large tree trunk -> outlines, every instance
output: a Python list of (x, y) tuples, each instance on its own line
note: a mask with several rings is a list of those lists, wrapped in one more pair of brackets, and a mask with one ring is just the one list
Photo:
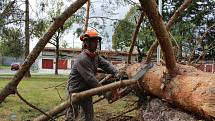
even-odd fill
[(128, 61), (129, 65), (131, 62), (131, 58), (132, 54), (136, 41), (139, 30), (141, 26), (142, 20), (143, 22), (144, 14), (143, 12), (142, 12), (138, 20), (135, 30), (132, 35), (130, 49), (129, 50)]
[(7, 96), (11, 94), (14, 94), (17, 87), (17, 86), (23, 77), (26, 72), (27, 72), (30, 67), (34, 62), (38, 56), (45, 46), (55, 33), (62, 25), (63, 27), (64, 22), (74, 13), (81, 7), (85, 4), (87, 0), (77, 0), (67, 8), (60, 16), (56, 18), (52, 25), (51, 25), (47, 31), (40, 39), (34, 48), (25, 60), (23, 64), (19, 70), (17, 72), (9, 83), (5, 86), (3, 90), (1, 90), (0, 95), (0, 103), (2, 103)]
[[(175, 73), (176, 69), (175, 57), (173, 53), (172, 47), (169, 36), (165, 27), (162, 19), (158, 12), (156, 2), (153, 0), (140, 0), (141, 5), (146, 13), (155, 32), (162, 49), (164, 58), (167, 67), (156, 66), (151, 69), (144, 78), (141, 84), (141, 87), (151, 93), (161, 98), (165, 99), (169, 102), (180, 105), (184, 109), (197, 113), (210, 119), (215, 117), (215, 92), (214, 94), (215, 86), (215, 75), (211, 74), (204, 73), (199, 71), (193, 67), (177, 65), (177, 73)], [(137, 64), (137, 68), (134, 66), (128, 69), (130, 74), (135, 73), (135, 70), (141, 66)], [(173, 78), (167, 78), (166, 73), (175, 74)], [(164, 89), (160, 87), (165, 83)]]
[[(168, 22), (166, 26), (166, 28), (169, 32), (170, 27), (171, 27), (178, 17), (179, 16), (180, 16), (185, 9), (192, 3), (192, 0), (184, 0), (183, 4), (178, 8)], [(159, 44), (158, 40), (155, 40), (151, 47), (150, 48), (147, 53), (146, 63), (149, 63), (151, 59), (153, 53)]]
[[(165, 74), (166, 70), (165, 66), (156, 66), (156, 65), (146, 73), (144, 77), (138, 81), (134, 80), (124, 80), (112, 83), (101, 87), (95, 88), (85, 91), (78, 93), (74, 96), (71, 101), (74, 102), (86, 97), (90, 96), (113, 89), (128, 85), (136, 84), (140, 90), (145, 90), (150, 93), (163, 99), (170, 103), (174, 104), (178, 107), (202, 116), (208, 119), (215, 119), (215, 78), (214, 74), (202, 72), (203, 71), (198, 70), (194, 67), (182, 65), (177, 65), (179, 69), (179, 75), (176, 76), (169, 81), (164, 89), (160, 88), (165, 78)], [(69, 99), (54, 108), (47, 112), (46, 113), (51, 116), (55, 116), (65, 110), (70, 103)], [(132, 65), (127, 68), (127, 73), (129, 77), (134, 76), (141, 66), (138, 62), (137, 64)], [(44, 115), (42, 115), (33, 120), (38, 121), (44, 121), (50, 118)]]
[[(198, 70), (194, 67), (182, 65), (177, 65), (179, 69), (179, 74), (173, 78), (167, 83), (165, 88), (163, 89), (160, 88), (165, 78), (163, 73), (167, 71), (165, 67), (163, 66), (156, 66), (156, 64), (153, 68), (148, 71), (142, 80), (140, 80), (138, 84), (140, 89), (145, 90), (150, 93), (163, 99), (164, 99), (170, 103), (172, 103), (177, 106), (188, 111), (192, 112), (192, 114), (197, 114), (205, 117), (209, 119), (214, 119), (215, 121), (215, 78), (214, 74), (210, 73), (203, 72), (199, 70)], [(141, 65), (140, 64), (136, 64), (127, 68), (127, 72), (129, 76), (135, 74), (137, 69), (139, 69)]]
[[(29, 54), (29, 41), (30, 37), (29, 30), (29, 1), (27, 0), (25, 2), (26, 9), (25, 14), (25, 60)], [(25, 77), (31, 77), (30, 71), (30, 67), (25, 74)]]
[(157, 6), (156, 1), (152, 0), (140, 0), (141, 5), (144, 11), (147, 15), (152, 27), (154, 30), (158, 40), (160, 44), (166, 66), (167, 69), (169, 74), (174, 75), (175, 75), (177, 70), (176, 65), (176, 61), (172, 47), (172, 44), (170, 39), (169, 34), (164, 24), (162, 17), (159, 13), (157, 9)]

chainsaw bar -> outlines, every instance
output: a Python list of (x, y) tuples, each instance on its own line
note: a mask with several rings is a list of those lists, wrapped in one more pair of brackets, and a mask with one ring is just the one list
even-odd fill
[(153, 63), (150, 63), (148, 64), (143, 67), (133, 76), (132, 77), (131, 79), (134, 80), (138, 80), (144, 76), (147, 71), (153, 67)]

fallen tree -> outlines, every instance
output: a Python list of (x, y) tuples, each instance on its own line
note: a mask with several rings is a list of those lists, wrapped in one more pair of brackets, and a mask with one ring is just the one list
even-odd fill
[[(166, 66), (155, 66), (147, 73), (143, 79), (138, 81), (139, 88), (159, 97), (169, 102), (179, 106), (184, 109), (195, 113), (205, 117), (210, 120), (215, 119), (215, 77), (213, 74), (206, 73), (199, 71), (195, 68), (190, 66), (186, 66), (177, 64), (175, 58), (173, 51), (172, 46), (168, 32), (165, 27), (164, 23), (161, 17), (158, 12), (156, 2), (152, 0), (140, 0), (141, 5), (144, 11), (148, 17), (153, 28), (155, 32), (162, 49), (163, 53), (164, 59)], [(142, 65), (136, 64), (130, 66), (127, 70), (128, 75), (130, 76), (136, 73)], [(100, 86), (100, 91), (94, 91), (93, 94), (97, 94), (103, 90)], [(61, 104), (58, 108), (62, 110), (64, 106), (65, 109), (65, 104)], [(52, 110), (55, 114), (58, 112)], [(38, 117), (39, 120), (44, 119), (39, 117)], [(110, 87), (105, 89), (110, 90)], [(135, 84), (133, 82), (128, 84)], [(163, 88), (160, 87), (165, 84)], [(91, 90), (96, 90), (95, 88)], [(67, 104), (68, 106), (68, 101)]]
[[(140, 0), (141, 5), (142, 5), (147, 16), (148, 16), (160, 44), (161, 44), (161, 48), (164, 54), (164, 60), (167, 67), (161, 66), (156, 66), (151, 69), (146, 75), (143, 79), (139, 80), (138, 86), (139, 84), (140, 89), (145, 90), (152, 94), (157, 96), (183, 108), (186, 110), (199, 114), (211, 120), (215, 118), (215, 76), (211, 74), (199, 71), (193, 67), (180, 65), (176, 64), (175, 58), (173, 53), (172, 46), (170, 40), (169, 35), (162, 20), (162, 18), (157, 10), (155, 1), (151, 0)], [(43, 46), (54, 33), (64, 22), (60, 22), (60, 25), (56, 24), (59, 23), (56, 21), (49, 30), (54, 30), (50, 33), (48, 32), (39, 42), (33, 51), (37, 54), (31, 53), (22, 67), (17, 73), (7, 87), (1, 92), (0, 97), (0, 102), (2, 102), (9, 94), (13, 94), (16, 87), (22, 78), (24, 74), (36, 58), (44, 46)], [(87, 95), (87, 90), (86, 92), (82, 92), (74, 96), (74, 101), (76, 101), (87, 96), (94, 95), (98, 93), (122, 86), (134, 84), (137, 81), (128, 80), (125, 82), (118, 82), (110, 87), (101, 87), (89, 90), (90, 95)], [(54, 108), (59, 110), (51, 110), (48, 114), (52, 116), (58, 113), (63, 111), (69, 103), (69, 100)], [(140, 68), (140, 64), (136, 64), (130, 66), (127, 71), (130, 76), (136, 72)], [(45, 116), (44, 118), (39, 117), (34, 120), (48, 120)], [(165, 83), (165, 87), (161, 89), (162, 83)], [(84, 3), (78, 3), (79, 7)], [(65, 16), (68, 17), (71, 13)], [(81, 2), (86, 2), (85, 0)], [(42, 45), (40, 48), (40, 43)]]
[[(179, 65), (178, 63), (178, 75), (173, 78), (170, 80), (166, 79), (165, 74), (167, 71), (165, 67), (166, 66), (160, 66), (156, 65), (146, 73), (146, 74), (142, 80), (141, 81), (140, 79), (138, 84), (140, 89), (145, 90), (150, 93), (161, 98), (162, 99), (166, 100), (166, 101), (186, 110), (191, 112), (205, 117), (210, 120), (215, 120), (215, 75), (210, 73), (206, 73), (196, 69), (197, 68), (189, 66), (183, 65)], [(129, 76), (130, 76), (136, 73), (136, 69), (137, 71), (141, 65), (140, 64), (136, 64), (127, 68), (127, 72)], [(168, 81), (166, 84), (164, 89), (160, 88), (164, 80)]]
[[(175, 59), (173, 52), (171, 41), (162, 19), (157, 9), (156, 1), (152, 0), (140, 0), (141, 5), (144, 11), (147, 15), (149, 20), (161, 46), (161, 50), (163, 51), (164, 60), (166, 65), (166, 69), (164, 66), (155, 66), (146, 74), (144, 78), (140, 84), (143, 89), (161, 98), (166, 100), (171, 103), (178, 105), (186, 110), (188, 110), (201, 115), (209, 119), (215, 119), (215, 78), (214, 74), (211, 74), (199, 71), (195, 68), (190, 66), (177, 65)], [(128, 68), (128, 74), (130, 75), (136, 72), (134, 71), (141, 66), (137, 64)], [(161, 88), (163, 84), (164, 84), (164, 88)]]

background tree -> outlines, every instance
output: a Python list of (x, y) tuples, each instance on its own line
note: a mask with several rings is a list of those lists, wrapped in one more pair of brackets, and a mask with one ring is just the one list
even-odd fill
[[(139, 6), (133, 6), (128, 12), (124, 19), (117, 24), (112, 38), (113, 42), (113, 48), (116, 50), (122, 48), (125, 50), (123, 51), (128, 51), (128, 46), (129, 48), (130, 44), (132, 33), (134, 29), (134, 25), (136, 25), (138, 16), (140, 16)], [(151, 45), (155, 37), (155, 36), (151, 27), (147, 26), (149, 25), (149, 23), (145, 16), (143, 19), (143, 21), (140, 30), (138, 34), (136, 46), (138, 53), (138, 61), (141, 61), (143, 57), (144, 56)], [(123, 24), (122, 25), (122, 21), (127, 21)]]
[(119, 22), (116, 28), (112, 37), (113, 45), (113, 49), (123, 51), (127, 51), (128, 47), (129, 47), (132, 34), (131, 33), (133, 32), (134, 28), (134, 24), (133, 24), (130, 22), (126, 20), (123, 20), (119, 21)]
[[(22, 52), (26, 52), (25, 53), (25, 57), (26, 56), (28, 55), (29, 51), (29, 36), (30, 38), (29, 29), (29, 6), (27, 1), (25, 1), (26, 5), (26, 11), (22, 10), (20, 6), (24, 3), (23, 1), (19, 1), (13, 0), (15, 1), (5, 1), (5, 6), (2, 11), (0, 11), (1, 16), (0, 19), (0, 33), (5, 36), (2, 37), (3, 43), (4, 46), (6, 42), (7, 43), (5, 40), (12, 41), (7, 39), (13, 38), (17, 38), (16, 42), (17, 46), (22, 46), (18, 48), (22, 51), (19, 51), (16, 55), (17, 51), (15, 51), (15, 54), (11, 53), (12, 54), (7, 53), (6, 55), (4, 53), (4, 56), (10, 55), (10, 56), (13, 55), (13, 57), (18, 58), (17, 56), (22, 57), (24, 56), (24, 55), (18, 53)], [(4, 49), (5, 51), (8, 50), (7, 52), (14, 52), (9, 49), (14, 50), (18, 50), (12, 47), (15, 47), (13, 46), (8, 46), (10, 45), (4, 47), (8, 49)], [(25, 21), (26, 28), (25, 30), (21, 28), (24, 27), (24, 23)], [(27, 76), (30, 76), (30, 71), (26, 72)], [(24, 42), (25, 46), (24, 47), (27, 49), (24, 49), (26, 51), (23, 51), (23, 44)], [(14, 34), (14, 33), (16, 34), (12, 37), (10, 37), (10, 36)], [(17, 37), (18, 34), (16, 33), (18, 32), (19, 33), (19, 37)], [(21, 39), (24, 39), (25, 37), (25, 42)], [(26, 18), (23, 17), (26, 15)], [(10, 34), (7, 32), (11, 32)], [(22, 43), (21, 45), (19, 43)], [(18, 31), (16, 32), (14, 31)], [(7, 37), (8, 35), (9, 37)], [(25, 20), (26, 19), (26, 22)], [(18, 29), (20, 30), (17, 30)], [(18, 42), (19, 41), (21, 42)]]
[(3, 30), (3, 34), (1, 34), (0, 41), (1, 39), (0, 44), (0, 45), (2, 56), (6, 56), (18, 58), (22, 56), (24, 49), (23, 43), (22, 36), (20, 29), (16, 28), (10, 28), (8, 29)]
[[(42, 33), (46, 30), (46, 28), (50, 22), (53, 22), (57, 16), (59, 16), (62, 12), (62, 11), (65, 6), (65, 2), (62, 0), (56, 0), (58, 1), (51, 0), (50, 3), (46, 3), (46, 1), (41, 1), (40, 0), (39, 5), (41, 8), (39, 12), (44, 12), (48, 13), (48, 18), (41, 20), (39, 21), (41, 22), (35, 22), (35, 30), (33, 30), (35, 34), (35, 36), (40, 37)], [(64, 35), (71, 31), (68, 30), (71, 29), (73, 24), (76, 22), (77, 23), (79, 23), (80, 20), (82, 20), (82, 18), (81, 16), (77, 14), (68, 19), (62, 27), (57, 31), (49, 42), (51, 44), (55, 47), (55, 75), (58, 75), (59, 61), (60, 55), (61, 57), (59, 50), (60, 52), (60, 42), (63, 41), (64, 48), (66, 44), (67, 46), (68, 44), (63, 39)]]
[[(30, 21), (29, 16), (29, 1), (27, 0), (25, 0), (25, 43), (24, 48), (25, 46), (25, 53), (24, 51), (25, 60), (29, 54), (30, 48), (29, 49), (30, 41), (29, 43), (30, 38), (29, 23), (29, 19)], [(25, 75), (25, 77), (31, 77), (30, 70), (28, 70)]]
[[(183, 60), (188, 61), (189, 58), (193, 58), (189, 60), (191, 61), (197, 58), (202, 52), (203, 54), (203, 44), (207, 49), (207, 46), (211, 45), (212, 46), (211, 44), (214, 39), (214, 27), (210, 29), (203, 39), (202, 44), (198, 42), (199, 40), (198, 38), (202, 36), (208, 29), (209, 27), (213, 25), (215, 17), (214, 16), (212, 11), (215, 11), (214, 6), (215, 8), (215, 1), (211, 0), (202, 1), (198, 0), (194, 0), (192, 4), (189, 7), (186, 12), (182, 13), (182, 16), (177, 20), (177, 24), (174, 25), (170, 31), (180, 47), (178, 51), (179, 51), (178, 57), (181, 58), (183, 53)], [(184, 1), (171, 0), (167, 0), (164, 2), (163, 9), (163, 16), (164, 20), (168, 20), (168, 18), (172, 15), (171, 11), (175, 11), (182, 3)], [(210, 49), (210, 51), (206, 54), (208, 55), (214, 51), (214, 49)], [(210, 56), (212, 60), (213, 55), (210, 55)]]
[[(204, 48), (208, 48), (209, 44), (211, 47), (207, 54), (207, 55), (212, 54), (214, 50), (212, 41), (214, 40), (214, 28), (211, 28), (203, 39), (204, 39), (203, 44), (199, 44), (198, 45), (197, 40), (198, 36), (203, 34), (210, 26), (212, 26), (214, 20), (214, 16), (212, 15), (214, 10), (214, 1), (210, 1), (210, 0), (202, 2), (202, 1), (197, 0), (193, 2), (193, 3), (188, 9), (188, 10), (181, 15), (177, 20), (175, 25), (170, 29), (170, 33), (172, 36), (173, 45), (174, 45), (177, 51), (177, 55), (178, 59), (182, 59), (186, 61), (191, 54), (192, 50), (194, 49), (196, 54), (198, 54), (194, 57), (196, 58), (200, 55), (199, 54), (203, 53)], [(142, 25), (141, 32), (140, 30), (137, 42), (137, 49), (139, 53), (139, 60), (143, 58), (142, 57), (154, 40), (155, 37), (152, 30), (148, 26), (149, 24), (147, 19), (144, 19)], [(175, 11), (183, 2), (183, 1), (170, 0), (167, 0), (163, 1), (163, 9), (162, 13), (164, 21), (168, 21)], [(136, 18), (138, 15), (137, 8), (134, 7), (129, 10), (124, 20), (127, 20), (133, 24), (135, 24), (136, 20)], [(118, 48), (115, 46), (123, 46), (118, 43), (119, 39), (116, 39), (118, 35), (116, 35), (117, 32), (119, 27), (117, 26), (123, 26), (118, 23), (115, 30), (113, 37), (113, 48)], [(121, 44), (130, 42), (126, 39), (124, 39), (125, 42), (121, 43)], [(194, 47), (197, 43), (199, 48), (195, 49)], [(129, 47), (122, 45), (124, 46), (123, 48)], [(214, 55), (210, 55), (211, 58)], [(197, 14), (200, 13), (200, 15)]]

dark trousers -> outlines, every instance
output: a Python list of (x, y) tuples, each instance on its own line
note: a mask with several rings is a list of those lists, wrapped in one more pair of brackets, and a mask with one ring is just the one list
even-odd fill
[(72, 104), (67, 108), (66, 117), (65, 121), (93, 121), (94, 112), (93, 107), (92, 97), (88, 97), (88, 98), (83, 99), (74, 103), (70, 103)]

